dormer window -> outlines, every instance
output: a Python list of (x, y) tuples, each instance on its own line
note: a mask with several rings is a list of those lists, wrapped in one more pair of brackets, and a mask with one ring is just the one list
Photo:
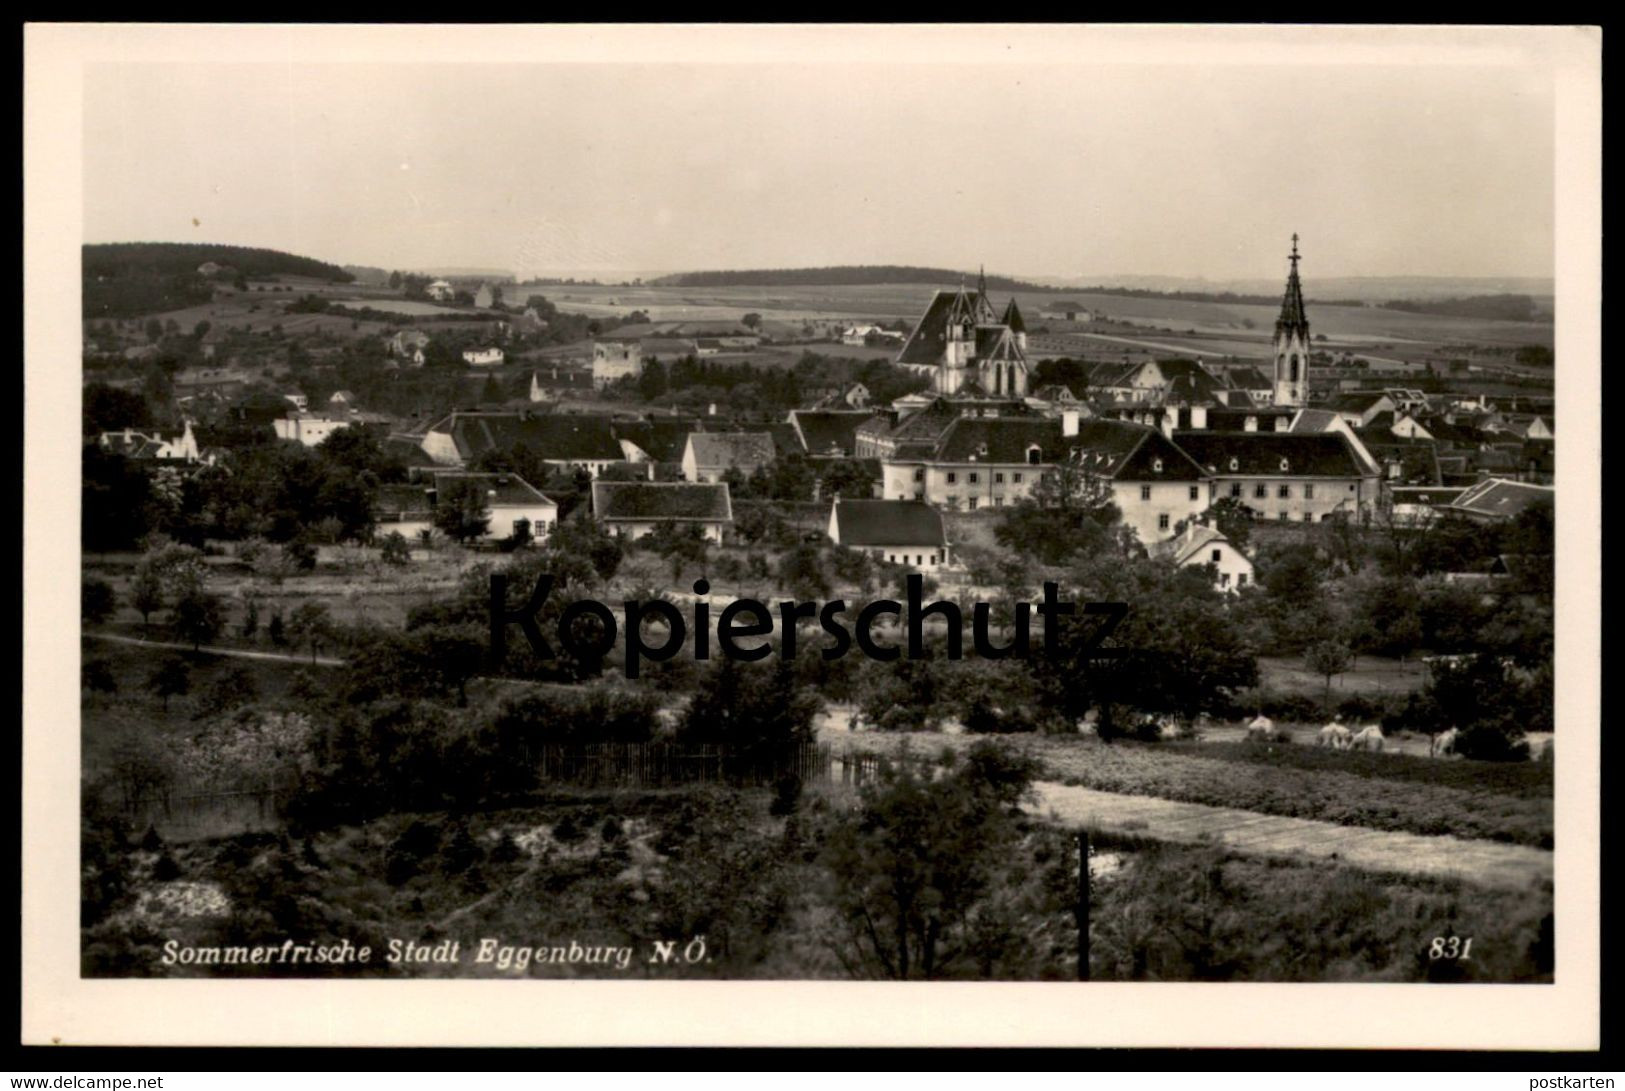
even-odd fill
[(1153, 460), (1152, 467), (1153, 471), (1160, 474), (1163, 470), (1163, 461), (1159, 458)]
[(1283, 457), (1280, 461), (1280, 471), (1284, 473), (1289, 471), (1289, 460)]
[(1026, 451), (1026, 460), (1028, 465), (1039, 465), (1041, 462), (1041, 448), (1035, 444), (1029, 446)]
[(1239, 458), (1232, 457), (1229, 461), (1229, 470), (1233, 472), (1237, 471), (1239, 468)]

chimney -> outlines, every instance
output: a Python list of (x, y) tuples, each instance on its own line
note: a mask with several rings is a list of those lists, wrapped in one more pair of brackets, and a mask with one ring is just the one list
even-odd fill
[(1080, 414), (1078, 410), (1064, 410), (1061, 415), (1063, 437), (1077, 437), (1079, 430)]

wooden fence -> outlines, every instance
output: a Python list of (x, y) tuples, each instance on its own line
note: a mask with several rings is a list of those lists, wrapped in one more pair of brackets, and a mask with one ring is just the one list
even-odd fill
[(539, 776), (544, 785), (566, 784), (581, 787), (649, 788), (711, 783), (738, 786), (767, 786), (790, 774), (806, 783), (829, 779), (831, 760), (829, 746), (808, 743), (777, 753), (739, 752), (723, 747), (683, 747), (657, 743), (613, 743), (576, 746), (543, 746), (539, 753)]
[(191, 794), (168, 793), (125, 800), (125, 812), (131, 826), (138, 835), (151, 826), (167, 840), (192, 840), (258, 830), (280, 829), (282, 807), (288, 796), (287, 791), (267, 788), (241, 791)]

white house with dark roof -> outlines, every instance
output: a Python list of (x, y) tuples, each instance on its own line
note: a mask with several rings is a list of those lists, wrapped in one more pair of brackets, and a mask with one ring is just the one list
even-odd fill
[(441, 278), (431, 283), (424, 289), (427, 296), (435, 301), (447, 301), (455, 298), (456, 288), (449, 282)]
[(417, 483), (379, 486), (375, 510), (378, 536), (397, 532), (410, 541), (421, 541), (435, 534), (434, 519), (439, 498), (459, 482), (474, 481), (484, 488), (489, 519), (488, 530), (481, 540), (490, 541), (510, 537), (524, 521), (534, 541), (545, 540), (557, 523), (558, 505), (518, 475), (509, 473), (471, 473), (459, 471), (437, 471)]
[(1173, 442), (1201, 467), (1211, 481), (1213, 500), (1231, 497), (1245, 504), (1260, 519), (1289, 522), (1317, 522), (1336, 514), (1358, 519), (1371, 510), (1380, 488), (1376, 469), (1361, 458), (1345, 434), (1338, 432), (1308, 434), (1294, 433), (1191, 431), (1174, 433)]
[(1204, 470), (1166, 436), (1154, 428), (1122, 421), (1082, 419), (1078, 411), (1064, 411), (1059, 419), (1042, 417), (967, 417), (942, 414), (939, 432), (932, 417), (922, 414), (901, 423), (881, 459), (883, 496), (888, 499), (920, 500), (951, 510), (970, 511), (1003, 508), (1027, 497), (1041, 478), (1063, 462), (1108, 487), (1125, 523), (1147, 543), (1172, 535), (1174, 525), (1207, 509), (1211, 494)]
[(494, 346), (491, 347), (465, 350), (462, 354), (463, 359), (471, 366), (480, 367), (500, 366), (504, 363), (505, 357), (502, 349)]
[(949, 548), (941, 513), (923, 500), (847, 499), (837, 497), (832, 503), (828, 529), (829, 539), (838, 545), (862, 551), (879, 559), (924, 570), (934, 569), (949, 563)]
[(736, 469), (746, 477), (773, 461), (776, 451), (771, 432), (693, 432), (688, 437), (681, 461), (683, 476), (689, 482), (702, 483), (719, 482), (729, 470)]
[(1167, 560), (1180, 568), (1212, 566), (1214, 586), (1233, 593), (1255, 580), (1254, 567), (1250, 558), (1214, 527), (1201, 524), (1193, 521), (1183, 533), (1150, 546), (1148, 551), (1152, 557)]
[(653, 532), (660, 526), (697, 527), (707, 541), (721, 544), (726, 529), (733, 523), (730, 493), (727, 484), (678, 482), (668, 483), (595, 481), (592, 486), (591, 501), (593, 514), (610, 533), (635, 541)]

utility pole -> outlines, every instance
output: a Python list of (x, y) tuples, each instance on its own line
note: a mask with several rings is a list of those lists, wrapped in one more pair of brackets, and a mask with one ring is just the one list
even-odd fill
[(1091, 885), (1089, 865), (1089, 833), (1081, 828), (1078, 834), (1079, 870), (1077, 903), (1075, 912), (1078, 932), (1078, 958), (1077, 979), (1081, 982), (1090, 981), (1090, 943)]

